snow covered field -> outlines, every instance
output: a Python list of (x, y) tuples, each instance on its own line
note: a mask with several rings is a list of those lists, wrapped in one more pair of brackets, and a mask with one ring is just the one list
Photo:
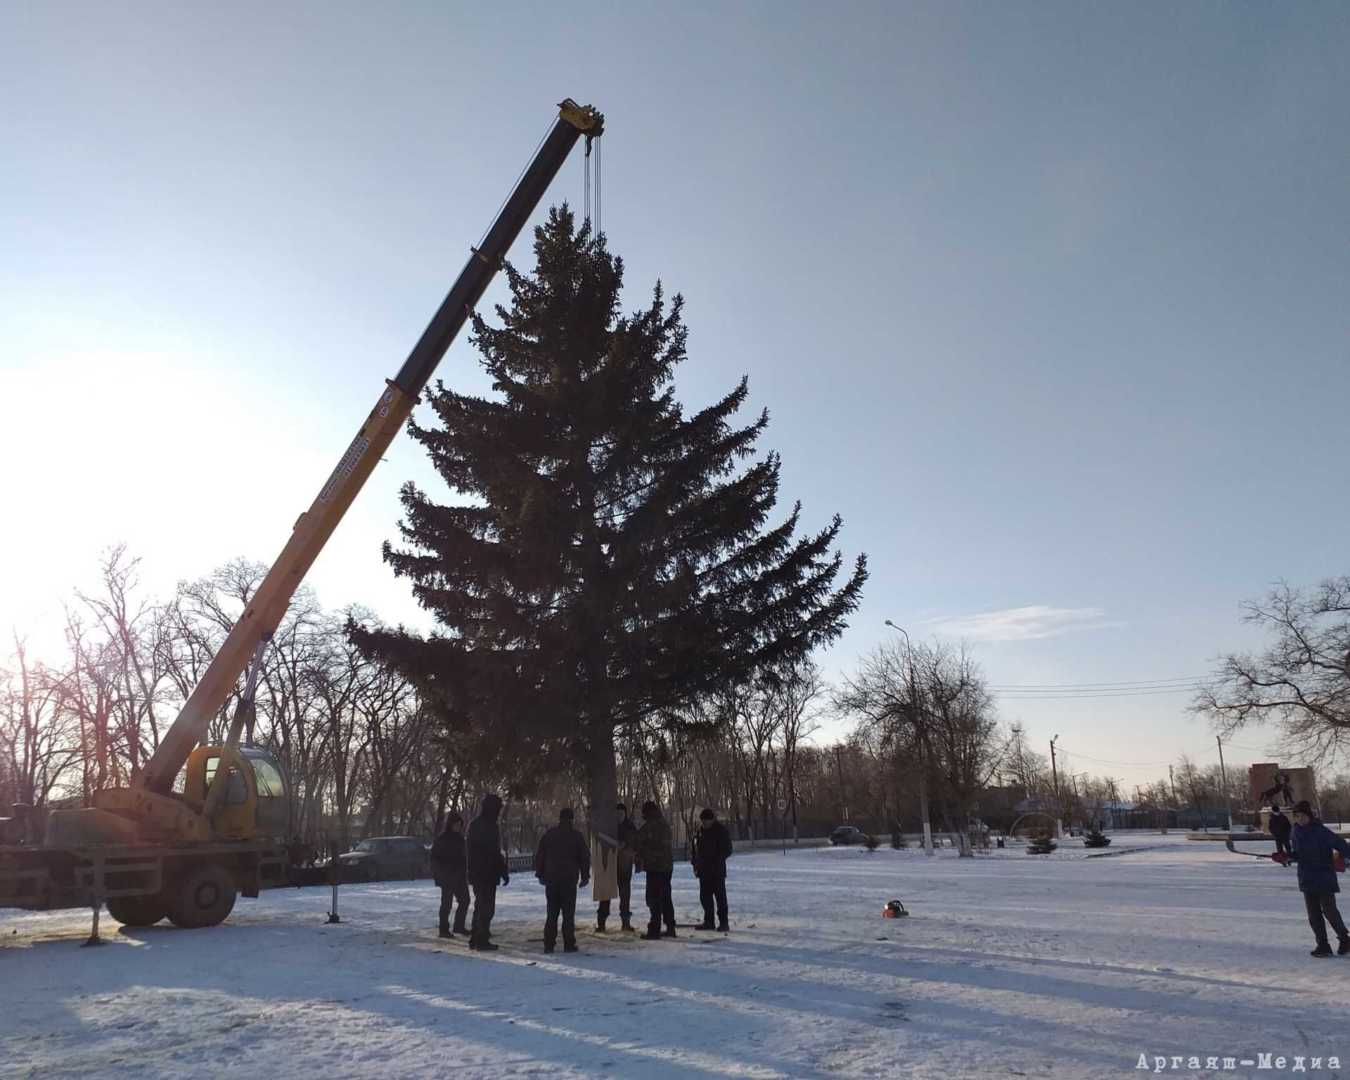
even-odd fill
[[(1277, 1076), (1252, 1064), (1223, 1070), (1223, 1057), (1259, 1062), (1258, 1054), (1311, 1061), (1336, 1055), (1350, 1063), (1350, 959), (1309, 959), (1312, 942), (1292, 871), (1227, 853), (1220, 844), (1143, 834), (1115, 839), (1108, 858), (1088, 858), (1074, 840), (1048, 859), (1008, 850), (976, 858), (852, 848), (736, 855), (729, 880), (733, 932), (729, 937), (690, 931), (678, 942), (641, 943), (629, 935), (581, 936), (581, 954), (542, 954), (543, 890), (525, 874), (499, 893), (496, 954), (475, 954), (435, 936), (436, 892), (429, 882), (343, 887), (340, 926), (326, 926), (327, 889), (281, 890), (239, 902), (225, 926), (199, 931), (121, 929), (105, 918), (106, 948), (79, 949), (89, 924), (86, 913), (0, 913), (0, 1076), (592, 1076), (645, 1077), (1001, 1076), (1136, 1077), (1140, 1054), (1183, 1059), (1169, 1076)], [(682, 924), (700, 918), (695, 881), (682, 865), (676, 869), (675, 905)], [(904, 900), (911, 918), (883, 921), (879, 912), (892, 896)]]

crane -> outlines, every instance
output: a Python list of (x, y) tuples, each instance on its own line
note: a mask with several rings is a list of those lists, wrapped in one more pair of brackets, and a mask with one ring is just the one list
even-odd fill
[[(22, 807), (0, 825), (0, 906), (47, 908), (91, 904), (96, 914), (102, 901), (120, 922), (146, 926), (167, 915), (176, 925), (211, 926), (227, 917), (238, 891), (251, 896), (285, 870), (284, 856), (278, 842), (286, 826), (286, 791), (281, 768), (264, 748), (240, 744), (241, 735), (252, 727), (253, 698), (268, 642), (283, 619), (293, 595), (396, 434), (403, 427), (426, 384), (501, 266), (509, 249), (578, 140), (592, 141), (603, 133), (604, 115), (569, 98), (558, 104), (558, 116), (479, 245), (471, 248), (467, 262), (401, 368), (381, 389), (373, 407), (308, 508), (298, 518), (287, 541), (144, 768), (124, 787), (96, 791), (90, 807), (50, 811), (39, 832), (38, 816)], [(210, 726), (244, 677), (244, 684), (223, 745), (201, 746)], [(173, 789), (183, 772), (181, 795)]]

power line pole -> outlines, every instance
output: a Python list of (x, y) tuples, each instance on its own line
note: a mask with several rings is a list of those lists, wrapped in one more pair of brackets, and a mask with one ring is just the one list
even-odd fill
[(1059, 735), (1055, 735), (1050, 742), (1050, 750), (1052, 762), (1052, 774), (1055, 802), (1055, 837), (1062, 837), (1062, 807), (1060, 799), (1060, 793), (1057, 770), (1055, 746)]
[(1219, 757), (1221, 769), (1221, 779), (1224, 789), (1225, 800), (1227, 811), (1227, 826), (1230, 833), (1233, 831), (1231, 800), (1226, 778), (1226, 770), (1222, 750), (1222, 744), (1221, 737), (1216, 734), (1216, 742), (1218, 746)]

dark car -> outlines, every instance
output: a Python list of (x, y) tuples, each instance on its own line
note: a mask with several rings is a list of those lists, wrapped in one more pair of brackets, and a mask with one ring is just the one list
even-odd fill
[(416, 837), (397, 836), (369, 838), (361, 841), (352, 850), (337, 857), (342, 879), (348, 881), (373, 881), (393, 879), (411, 879), (430, 876), (429, 851), (424, 841)]
[(865, 835), (859, 828), (849, 825), (842, 825), (831, 831), (829, 838), (832, 845), (844, 845), (859, 844), (863, 842)]

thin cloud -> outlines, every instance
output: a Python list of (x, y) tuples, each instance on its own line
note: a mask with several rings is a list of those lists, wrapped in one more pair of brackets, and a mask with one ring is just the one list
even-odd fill
[(961, 616), (946, 616), (924, 620), (939, 635), (986, 642), (1033, 640), (1051, 638), (1074, 632), (1101, 629), (1121, 624), (1105, 621), (1105, 610), (1100, 608), (1059, 608), (1042, 605), (1032, 605)]

